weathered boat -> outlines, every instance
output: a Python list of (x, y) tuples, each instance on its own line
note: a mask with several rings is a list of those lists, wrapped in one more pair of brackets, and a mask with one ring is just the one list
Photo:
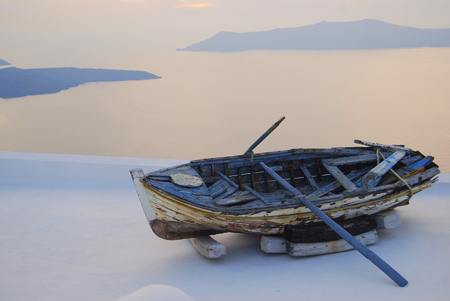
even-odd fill
[[(431, 157), (401, 146), (379, 144), (355, 140), (361, 146), (320, 149), (295, 149), (255, 154), (250, 150), (243, 155), (197, 160), (184, 164), (144, 174), (141, 169), (131, 170), (133, 181), (146, 217), (154, 233), (161, 238), (171, 240), (190, 238), (227, 232), (233, 232), (263, 235), (282, 235), (286, 225), (302, 225), (318, 223), (322, 220), (298, 199), (308, 200), (334, 221), (346, 220), (390, 210), (398, 206), (407, 205), (412, 195), (430, 187), (437, 179), (440, 170)], [(269, 168), (302, 194), (294, 195), (276, 181), (267, 169)]]

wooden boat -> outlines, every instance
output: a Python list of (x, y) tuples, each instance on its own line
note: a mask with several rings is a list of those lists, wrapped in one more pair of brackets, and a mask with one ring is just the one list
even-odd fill
[[(133, 181), (146, 217), (154, 233), (161, 238), (171, 240), (190, 238), (227, 232), (233, 232), (263, 235), (282, 235), (286, 225), (302, 225), (318, 223), (322, 220), (300, 201), (298, 197), (308, 200), (334, 221), (346, 220), (390, 210), (398, 206), (407, 205), (412, 195), (430, 187), (437, 179), (440, 170), (431, 157), (401, 146), (387, 145), (354, 140), (362, 146), (321, 149), (295, 149), (255, 154), (251, 150), (242, 155), (192, 161), (188, 163), (144, 174), (141, 169), (131, 170)], [(267, 171), (268, 167), (302, 194), (294, 195), (283, 187)]]

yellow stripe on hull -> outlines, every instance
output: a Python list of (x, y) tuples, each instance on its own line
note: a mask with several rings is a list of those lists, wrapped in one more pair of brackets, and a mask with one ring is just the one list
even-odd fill
[[(145, 191), (146, 199), (141, 201), (146, 201), (147, 208), (151, 207), (154, 213), (145, 216), (154, 216), (155, 220), (148, 220), (154, 232), (160, 237), (167, 239), (178, 239), (223, 232), (236, 232), (263, 235), (279, 235), (283, 233), (285, 225), (289, 224), (293, 225), (320, 222), (319, 218), (306, 207), (300, 204), (296, 207), (261, 211), (250, 214), (234, 214), (220, 212), (218, 207), (216, 211), (194, 206), (176, 199), (146, 186), (141, 183)], [(371, 215), (388, 210), (400, 205), (408, 199), (409, 189), (393, 195), (386, 196), (387, 192), (365, 197), (353, 197), (327, 203), (320, 204), (320, 209), (333, 219), (349, 219), (364, 215)], [(425, 183), (414, 187), (413, 192), (416, 193), (430, 187), (432, 183)]]

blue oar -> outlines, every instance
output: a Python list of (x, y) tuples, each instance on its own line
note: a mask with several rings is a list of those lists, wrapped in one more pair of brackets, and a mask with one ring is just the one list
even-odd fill
[(389, 265), (373, 252), (344, 229), (308, 200), (297, 189), (292, 186), (274, 171), (263, 163), (261, 161), (260, 164), (265, 170), (271, 176), (282, 186), (291, 193), (314, 213), (320, 218), (338, 234), (363, 255), (373, 263), (395, 282), (400, 286), (403, 287), (409, 282), (404, 278)]
[(259, 138), (254, 142), (244, 154), (245, 155), (251, 155), (254, 149), (269, 135), (276, 129), (285, 118), (284, 116), (280, 119), (274, 124)]

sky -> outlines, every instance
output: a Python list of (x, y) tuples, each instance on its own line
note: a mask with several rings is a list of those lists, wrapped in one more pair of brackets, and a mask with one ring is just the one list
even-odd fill
[(209, 38), (220, 31), (247, 32), (308, 25), (324, 21), (335, 22), (376, 19), (396, 24), (424, 28), (450, 28), (450, 1), (445, 0), (245, 0), (6, 0), (0, 0), (0, 58), (23, 66), (64, 65), (64, 61), (76, 63), (74, 58), (100, 57), (106, 53), (112, 53), (116, 56), (127, 55), (139, 49), (143, 51), (172, 51)]

